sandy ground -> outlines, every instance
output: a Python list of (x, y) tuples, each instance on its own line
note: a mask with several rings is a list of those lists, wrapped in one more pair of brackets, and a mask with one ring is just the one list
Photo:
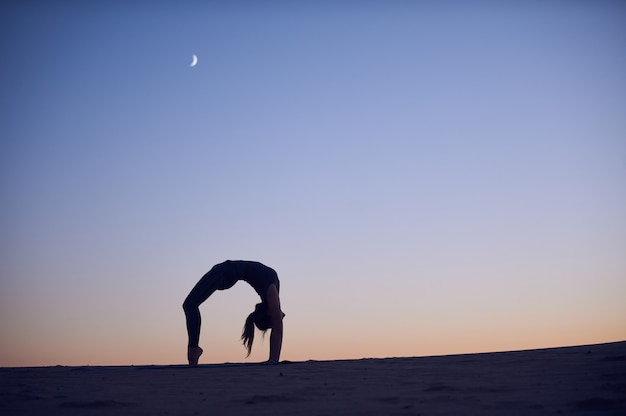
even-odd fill
[(620, 343), (513, 352), (429, 357), (297, 362), (271, 366), (211, 365), (192, 368), (180, 366), (0, 368), (0, 414), (8, 415), (271, 415), (527, 415), (626, 415), (626, 341)]

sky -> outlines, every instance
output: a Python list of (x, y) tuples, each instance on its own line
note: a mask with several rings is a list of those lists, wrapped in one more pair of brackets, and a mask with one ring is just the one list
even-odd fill
[[(186, 362), (187, 337), (181, 303), (195, 284), (213, 265), (228, 259), (257, 260), (275, 269), (280, 277), (285, 331), (282, 358), (291, 361), (437, 355), (566, 346), (626, 340), (626, 4), (618, 1), (467, 2), (441, 1), (238, 2), (8, 2), (0, 5), (0, 366), (172, 364)], [(239, 340), (244, 321), (260, 298), (242, 281), (228, 291), (217, 292), (201, 306), (203, 363), (243, 361), (246, 353)], [(267, 360), (270, 338), (258, 338), (249, 361)]]

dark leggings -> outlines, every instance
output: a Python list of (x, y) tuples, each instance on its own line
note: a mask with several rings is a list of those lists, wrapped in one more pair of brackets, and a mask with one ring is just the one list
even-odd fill
[(238, 280), (228, 265), (220, 264), (215, 266), (201, 278), (201, 280), (196, 284), (183, 303), (183, 308), (185, 313), (187, 329), (189, 339), (188, 343), (188, 347), (198, 347), (199, 343), (201, 320), (199, 305), (207, 299), (217, 290), (223, 290), (232, 287)]

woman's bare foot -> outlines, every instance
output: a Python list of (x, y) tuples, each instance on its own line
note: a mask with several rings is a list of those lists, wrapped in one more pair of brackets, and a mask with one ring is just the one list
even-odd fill
[(198, 361), (203, 352), (202, 348), (198, 347), (188, 347), (188, 356), (189, 366), (194, 367), (198, 365)]

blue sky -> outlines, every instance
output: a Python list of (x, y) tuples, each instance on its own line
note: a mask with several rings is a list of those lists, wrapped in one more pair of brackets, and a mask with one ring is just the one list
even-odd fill
[[(307, 2), (134, 4), (117, 3), (5, 4), (0, 18), (2, 110), (0, 183), (2, 192), (0, 270), (0, 365), (127, 364), (184, 362), (185, 333), (181, 304), (188, 291), (211, 266), (226, 259), (260, 260), (278, 270), (286, 319), (284, 359), (352, 358), (482, 351), (626, 340), (626, 259), (626, 8), (619, 2), (573, 2)], [(244, 359), (236, 341), (244, 319), (257, 300), (253, 290), (240, 284), (227, 293), (218, 293), (203, 305), (203, 344), (208, 362)], [(251, 358), (265, 359), (266, 342)], [(193, 53), (200, 58), (197, 66), (190, 68)]]

